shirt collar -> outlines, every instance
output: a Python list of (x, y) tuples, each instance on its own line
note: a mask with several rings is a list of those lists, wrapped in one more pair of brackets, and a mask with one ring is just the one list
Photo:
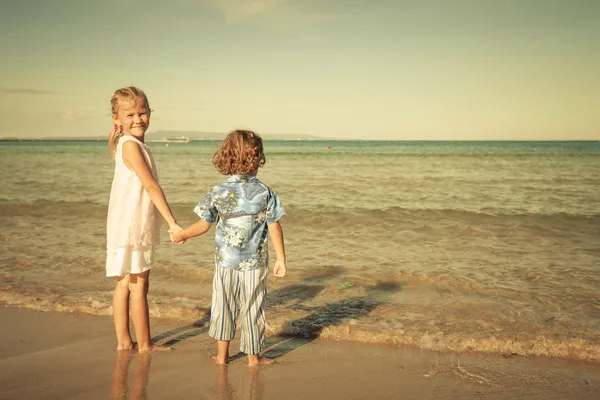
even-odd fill
[(256, 176), (251, 175), (247, 174), (234, 174), (236, 175), (231, 175), (227, 180), (227, 182), (249, 182), (257, 179)]

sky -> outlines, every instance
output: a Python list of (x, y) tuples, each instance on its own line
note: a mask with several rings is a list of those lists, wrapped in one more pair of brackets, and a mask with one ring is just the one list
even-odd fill
[(308, 135), (337, 139), (428, 140), (600, 140), (600, 0), (412, 0), (0, 0), (0, 137), (34, 138), (63, 136), (106, 136), (111, 129), (110, 99), (115, 89), (135, 84), (147, 93), (153, 112), (149, 131), (191, 131), (224, 132), (243, 127), (264, 134)]

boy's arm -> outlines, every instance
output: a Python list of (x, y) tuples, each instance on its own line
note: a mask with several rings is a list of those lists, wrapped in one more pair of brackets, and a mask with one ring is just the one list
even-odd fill
[(184, 242), (188, 239), (194, 237), (199, 236), (207, 232), (212, 225), (204, 220), (200, 219), (195, 223), (186, 228), (186, 229), (170, 232), (175, 242)]
[(278, 277), (284, 277), (287, 271), (285, 250), (283, 234), (282, 228), (279, 222), (274, 222), (268, 226), (269, 235), (273, 244), (274, 249), (276, 253), (277, 257), (274, 268), (274, 275)]

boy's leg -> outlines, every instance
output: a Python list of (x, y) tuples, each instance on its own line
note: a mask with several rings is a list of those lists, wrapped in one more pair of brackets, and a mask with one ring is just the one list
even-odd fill
[(131, 294), (131, 317), (135, 331), (138, 348), (140, 352), (148, 351), (152, 350), (152, 346), (150, 334), (150, 330), (149, 313), (147, 300), (147, 296), (149, 285), (149, 277), (150, 269), (140, 274), (130, 274), (129, 283), (129, 290)]
[(216, 363), (223, 364), (228, 362), (229, 352), (229, 342), (234, 338), (236, 329), (235, 321), (238, 312), (237, 299), (240, 287), (237, 271), (229, 269), (222, 268), (215, 266), (213, 282), (213, 287), (209, 335), (217, 340), (217, 355), (214, 359)]
[(230, 341), (228, 340), (217, 340), (217, 356), (213, 358), (214, 362), (219, 365), (224, 365), (228, 363), (229, 355), (229, 347)]
[(248, 365), (249, 367), (253, 367), (263, 365), (270, 365), (274, 363), (274, 360), (267, 358), (263, 357), (259, 357), (259, 354), (253, 355), (248, 354)]
[(134, 347), (129, 330), (129, 300), (130, 296), (129, 287), (129, 274), (117, 278), (112, 304), (113, 306), (113, 318), (118, 345), (117, 346), (117, 350), (129, 350)]
[(265, 312), (267, 297), (267, 290), (266, 283), (268, 272), (268, 268), (262, 268), (244, 272), (244, 282), (240, 296), (241, 301), (240, 322), (241, 327), (240, 344), (240, 350), (248, 355), (248, 361), (250, 366), (270, 364), (274, 361), (263, 358), (259, 358), (259, 354), (264, 345), (266, 323)]

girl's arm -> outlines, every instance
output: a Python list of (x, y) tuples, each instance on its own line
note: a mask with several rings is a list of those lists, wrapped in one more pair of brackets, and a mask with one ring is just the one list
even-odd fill
[(268, 232), (273, 244), (273, 246), (277, 256), (277, 259), (274, 266), (274, 275), (278, 277), (284, 277), (287, 271), (285, 250), (282, 227), (278, 221), (268, 225)]
[(164, 193), (158, 182), (154, 178), (149, 168), (138, 144), (132, 141), (128, 141), (123, 144), (123, 160), (125, 164), (130, 170), (134, 171), (140, 180), (144, 188), (148, 193), (153, 203), (157, 208), (160, 213), (169, 225), (170, 230), (179, 228), (165, 197)]
[(201, 219), (195, 223), (191, 225), (187, 228), (182, 230), (176, 231), (171, 232), (174, 241), (179, 243), (180, 242), (184, 242), (188, 239), (194, 237), (199, 236), (207, 232), (210, 228), (211, 224)]

